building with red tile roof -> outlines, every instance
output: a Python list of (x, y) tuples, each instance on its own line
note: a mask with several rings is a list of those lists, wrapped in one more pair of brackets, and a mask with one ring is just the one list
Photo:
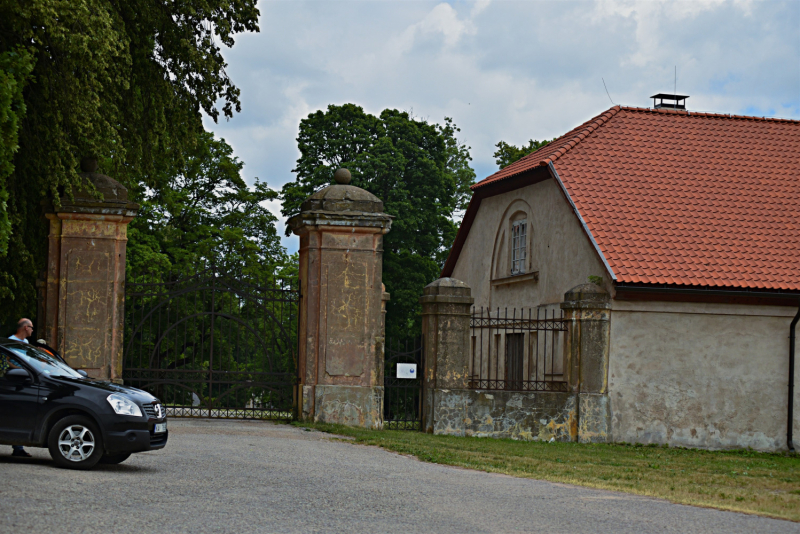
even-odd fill
[[(556, 314), (567, 290), (591, 280), (608, 292), (611, 299), (611, 341), (607, 381), (614, 440), (711, 447), (747, 446), (767, 450), (786, 448), (790, 323), (800, 307), (800, 121), (673, 110), (615, 106), (472, 186), (474, 194), (441, 275), (464, 281), (471, 287), (477, 309), (548, 310)], [(793, 419), (795, 442), (800, 432), (800, 401), (795, 398)]]
[[(548, 168), (576, 209), (611, 278), (616, 284), (641, 284), (758, 290), (800, 291), (800, 121), (623, 107), (616, 106), (578, 127), (539, 150), (515, 162), (473, 186), (478, 204), (483, 195), (539, 168)], [(459, 254), (458, 242), (442, 274), (447, 276)], [(470, 231), (467, 224), (460, 233)]]

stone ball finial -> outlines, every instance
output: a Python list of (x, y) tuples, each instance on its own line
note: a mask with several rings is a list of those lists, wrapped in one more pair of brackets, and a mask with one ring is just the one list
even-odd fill
[(339, 168), (334, 175), (334, 179), (338, 184), (347, 185), (351, 182), (351, 174), (349, 170), (345, 168)]
[(98, 167), (98, 162), (96, 158), (92, 157), (83, 157), (80, 164), (82, 172), (91, 173), (95, 173)]

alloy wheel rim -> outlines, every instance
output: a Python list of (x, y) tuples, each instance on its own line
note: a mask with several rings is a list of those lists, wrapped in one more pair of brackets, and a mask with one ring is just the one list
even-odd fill
[(95, 447), (95, 439), (92, 432), (87, 428), (81, 425), (70, 425), (63, 430), (59, 436), (58, 445), (60, 451), (63, 457), (68, 460), (74, 462), (84, 461), (92, 455)]

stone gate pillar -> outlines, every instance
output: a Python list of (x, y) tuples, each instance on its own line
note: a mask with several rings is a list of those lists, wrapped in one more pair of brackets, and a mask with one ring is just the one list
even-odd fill
[(301, 205), (301, 213), (288, 221), (288, 225), (300, 239), (300, 261), (301, 303), (300, 307), (298, 361), (300, 381), (297, 402), (300, 419), (382, 429), (383, 411), (382, 252), (383, 235), (390, 230), (391, 216), (384, 214), (382, 201), (365, 190), (350, 185), (350, 172), (340, 168), (335, 175), (337, 183), (314, 193)]
[(451, 278), (440, 278), (425, 287), (420, 302), (422, 306), (422, 327), (425, 365), (423, 381), (423, 430), (429, 433), (464, 435), (465, 427), (463, 408), (464, 398), (457, 393), (467, 389), (470, 377), (470, 308), (474, 301), (470, 287), (462, 281)]
[(124, 292), (127, 233), (127, 225), (135, 216), (139, 206), (128, 201), (126, 188), (110, 177), (97, 173), (97, 160), (85, 158), (81, 164), (83, 178), (103, 195), (102, 201), (93, 197), (85, 190), (75, 191), (73, 200), (62, 199), (60, 208), (47, 207), (46, 212), (50, 227), (46, 279), (41, 296), (43, 301), (40, 331), (48, 344), (56, 348), (72, 367), (85, 370), (91, 377), (121, 381), (123, 344)]
[(566, 367), (567, 379), (570, 389), (577, 396), (577, 440), (581, 442), (611, 442), (610, 409), (608, 394), (608, 376), (609, 362), (611, 305), (608, 293), (595, 284), (589, 283), (577, 286), (566, 293), (561, 306), (568, 320), (567, 343), (567, 363)]

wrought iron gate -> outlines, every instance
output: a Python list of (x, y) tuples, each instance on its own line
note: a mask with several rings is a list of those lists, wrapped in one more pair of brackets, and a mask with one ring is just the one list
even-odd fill
[(225, 272), (213, 265), (193, 275), (171, 275), (159, 280), (147, 275), (133, 277), (126, 283), (126, 295), (123, 381), (127, 384), (152, 392), (166, 405), (168, 415), (182, 417), (242, 418), (251, 419), (289, 419), (293, 417), (293, 395), (296, 382), (298, 290), (280, 281), (256, 280), (242, 273)]
[[(384, 386), (384, 429), (395, 429), (422, 430), (422, 404), (423, 400), (422, 389), (424, 362), (424, 356), (422, 336), (400, 343), (393, 344), (388, 340), (385, 349)], [(398, 377), (398, 364), (411, 364), (414, 370), (411, 374), (414, 378), (404, 378)]]

